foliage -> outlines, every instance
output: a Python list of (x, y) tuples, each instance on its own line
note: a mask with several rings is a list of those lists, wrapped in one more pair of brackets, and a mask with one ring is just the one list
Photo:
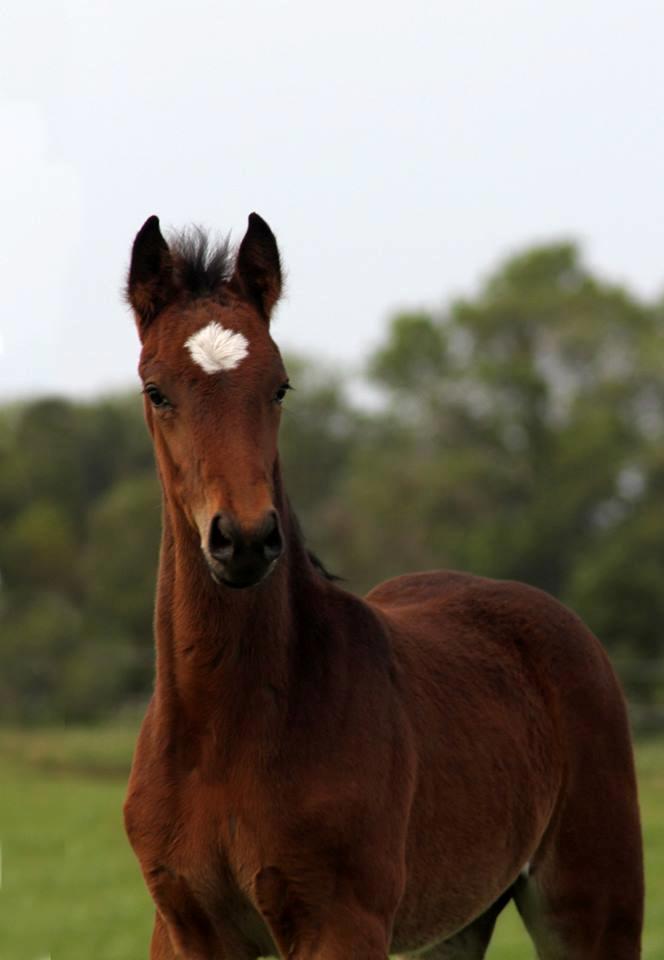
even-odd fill
[(0, 501), (3, 535), (0, 541), (2, 643), (0, 647), (0, 718), (31, 721), (94, 718), (149, 689), (151, 670), (151, 609), (159, 530), (159, 492), (138, 403), (122, 397), (85, 405), (59, 399), (43, 399), (7, 411), (0, 422), (3, 463)]
[[(339, 375), (294, 357), (287, 363), (295, 391), (285, 404), (281, 446), (287, 486), (313, 550), (354, 589), (365, 590), (381, 578), (409, 570), (445, 566), (537, 584), (574, 606), (618, 658), (660, 658), (664, 651), (664, 458), (663, 303), (647, 304), (590, 272), (572, 243), (533, 248), (506, 260), (473, 296), (437, 312), (406, 312), (393, 317), (383, 342), (368, 360), (367, 375), (381, 401), (365, 409)], [(152, 678), (151, 618), (160, 524), (160, 494), (138, 395), (83, 403), (48, 397), (0, 409), (0, 720), (92, 720), (146, 697)]]
[[(639, 595), (642, 611), (658, 612), (664, 573), (664, 554), (655, 546), (664, 521), (660, 450), (664, 431), (664, 391), (661, 311), (590, 275), (573, 244), (536, 248), (507, 261), (484, 285), (475, 299), (457, 302), (439, 315), (402, 315), (394, 319), (386, 342), (371, 360), (370, 375), (383, 392), (387, 412), (351, 466), (351, 499), (373, 531), (358, 544), (357, 566), (385, 576), (411, 566), (456, 566), (489, 575), (526, 580), (575, 603), (612, 646), (620, 629), (615, 580), (626, 595)], [(661, 651), (664, 638), (645, 616), (630, 620), (626, 642), (631, 652), (653, 655)], [(380, 492), (372, 478), (381, 476)]]

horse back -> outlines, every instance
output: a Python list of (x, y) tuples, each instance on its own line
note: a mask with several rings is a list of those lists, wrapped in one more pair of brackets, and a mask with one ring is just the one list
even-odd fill
[[(406, 575), (381, 583), (367, 595), (366, 601), (386, 623), (397, 659), (402, 658), (418, 673), (417, 662), (441, 668), (462, 679), (465, 671), (468, 683), (472, 685), (472, 674), (495, 673), (500, 667), (509, 674), (520, 671), (522, 681), (536, 688), (549, 706), (575, 703), (580, 707), (592, 701), (595, 708), (601, 708), (606, 717), (616, 711), (620, 723), (624, 716), (624, 702), (620, 688), (607, 656), (599, 641), (577, 615), (544, 591), (519, 582), (495, 580), (455, 571), (442, 570)], [(446, 694), (450, 693), (449, 684), (445, 682)]]

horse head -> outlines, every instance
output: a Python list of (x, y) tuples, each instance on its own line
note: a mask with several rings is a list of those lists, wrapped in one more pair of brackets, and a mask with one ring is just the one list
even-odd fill
[(275, 237), (266, 222), (253, 213), (235, 259), (230, 255), (227, 243), (211, 247), (203, 231), (196, 229), (177, 235), (167, 244), (155, 215), (148, 219), (134, 240), (126, 294), (134, 312), (142, 347), (139, 368), (143, 386), (146, 420), (152, 436), (167, 509), (176, 512), (197, 538), (213, 579), (237, 588), (254, 586), (274, 569), (284, 548), (277, 490), (278, 460), (277, 440), (282, 402), (289, 387), (283, 361), (269, 331), (270, 316), (281, 291), (280, 259)]

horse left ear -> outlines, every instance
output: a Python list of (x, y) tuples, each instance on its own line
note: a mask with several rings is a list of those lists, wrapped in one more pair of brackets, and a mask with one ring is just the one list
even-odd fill
[(158, 217), (151, 215), (137, 234), (133, 245), (127, 287), (127, 298), (134, 310), (141, 339), (152, 320), (173, 298), (175, 291), (173, 265), (170, 250), (161, 233)]
[(238, 250), (234, 273), (231, 283), (239, 288), (240, 292), (257, 304), (267, 320), (281, 293), (282, 285), (280, 258), (275, 237), (267, 223), (257, 213), (250, 213), (248, 220), (248, 228)]

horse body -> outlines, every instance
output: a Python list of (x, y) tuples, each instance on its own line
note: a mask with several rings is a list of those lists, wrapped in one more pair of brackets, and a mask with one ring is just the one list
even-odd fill
[[(238, 254), (240, 276), (223, 285), (229, 304), (211, 298), (188, 303), (155, 224), (149, 220), (135, 243), (129, 289), (143, 339), (144, 380), (162, 397), (163, 383), (178, 403), (145, 402), (164, 489), (164, 525), (155, 621), (157, 664), (155, 689), (137, 745), (125, 809), (127, 830), (157, 909), (151, 960), (245, 960), (272, 953), (299, 959), (384, 958), (388, 951), (421, 952), (437, 960), (482, 958), (500, 908), (513, 896), (544, 960), (564, 958), (632, 960), (638, 956), (642, 897), (640, 841), (633, 764), (622, 696), (601, 646), (578, 619), (551, 598), (532, 588), (449, 572), (417, 574), (388, 581), (361, 601), (322, 576), (307, 554), (282, 486), (271, 408), (264, 406), (249, 423), (252, 401), (233, 377), (240, 362), (255, 389), (258, 368), (278, 363), (250, 300), (269, 315), (276, 248), (255, 220)], [(189, 369), (182, 348), (200, 329), (205, 377)], [(218, 431), (209, 408), (222, 397), (226, 418), (243, 429)], [(210, 326), (210, 317), (230, 317), (234, 343)], [(273, 392), (282, 375), (275, 366), (270, 381)], [(231, 362), (232, 377), (215, 371)]]

